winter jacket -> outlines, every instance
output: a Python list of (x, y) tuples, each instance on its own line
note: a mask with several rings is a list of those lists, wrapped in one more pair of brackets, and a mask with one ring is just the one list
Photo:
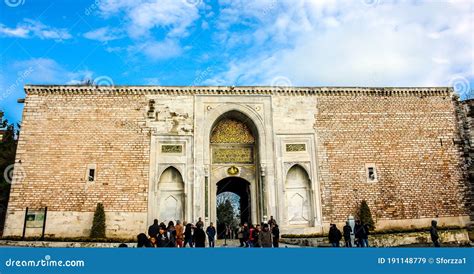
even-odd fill
[(263, 247), (272, 247), (272, 235), (270, 231), (261, 231), (259, 234), (258, 241), (260, 246)]

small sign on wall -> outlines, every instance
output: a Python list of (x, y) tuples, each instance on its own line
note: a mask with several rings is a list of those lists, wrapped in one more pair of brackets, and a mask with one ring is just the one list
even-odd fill
[(22, 237), (24, 239), (26, 234), (26, 230), (28, 229), (32, 229), (34, 231), (39, 231), (36, 229), (41, 229), (41, 239), (44, 239), (46, 225), (47, 211), (47, 207), (38, 209), (29, 209), (27, 206), (25, 213), (24, 223)]
[(29, 228), (42, 228), (44, 223), (45, 215), (45, 210), (43, 209), (39, 209), (41, 210), (28, 210), (28, 212), (26, 216), (26, 227)]

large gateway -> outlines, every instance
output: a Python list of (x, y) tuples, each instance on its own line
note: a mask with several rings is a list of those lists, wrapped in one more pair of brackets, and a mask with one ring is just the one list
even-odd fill
[[(4, 235), (22, 235), (24, 228), (27, 236), (40, 235), (43, 228), (47, 236), (64, 237), (88, 236), (97, 203), (103, 203), (106, 212), (107, 236), (131, 238), (146, 230), (155, 218), (165, 222), (172, 220), (195, 222), (200, 216), (205, 223), (216, 222), (217, 194), (231, 191), (240, 197), (239, 215), (242, 222), (260, 223), (274, 216), (284, 233), (315, 233), (327, 228), (329, 223), (341, 223), (354, 213), (361, 200), (366, 200), (376, 221), (377, 229), (428, 226), (431, 219), (436, 218), (440, 224), (463, 225), (469, 223), (469, 213), (465, 205), (468, 179), (460, 150), (459, 101), (450, 88), (357, 88), (205, 87), (118, 86), (25, 86), (26, 98), (14, 176)], [(45, 227), (25, 226), (26, 208), (33, 213), (47, 208)]]

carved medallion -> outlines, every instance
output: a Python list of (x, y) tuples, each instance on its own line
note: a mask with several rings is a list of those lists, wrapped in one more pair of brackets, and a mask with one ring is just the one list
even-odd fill
[(238, 174), (239, 173), (239, 169), (237, 167), (233, 166), (232, 166), (228, 168), (227, 171), (228, 175), (234, 176)]

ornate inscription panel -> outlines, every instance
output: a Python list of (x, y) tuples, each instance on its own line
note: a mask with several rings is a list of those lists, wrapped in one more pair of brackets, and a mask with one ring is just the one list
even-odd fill
[(214, 165), (215, 164), (240, 163), (245, 164), (252, 164), (254, 159), (253, 154), (253, 149), (250, 147), (239, 147), (237, 148), (214, 148), (212, 152), (212, 157)]
[(161, 152), (164, 153), (182, 153), (183, 149), (183, 146), (181, 145), (162, 145), (161, 148)]
[(306, 145), (304, 144), (286, 144), (286, 151), (289, 152), (302, 152), (306, 151)]
[(224, 119), (215, 127), (212, 133), (211, 138), (211, 143), (229, 143), (250, 144), (254, 144), (255, 140), (250, 130), (247, 125), (243, 123), (236, 120), (230, 119)]

